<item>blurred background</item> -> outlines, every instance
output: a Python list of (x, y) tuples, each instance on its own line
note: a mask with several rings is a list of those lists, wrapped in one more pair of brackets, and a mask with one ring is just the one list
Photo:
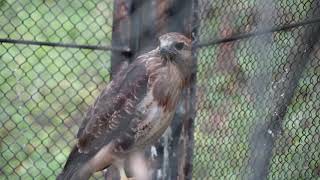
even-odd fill
[[(320, 2), (316, 0), (155, 0), (76, 0), (0, 0), (0, 179), (54, 179), (60, 172), (72, 147), (75, 143), (75, 136), (88, 107), (111, 79), (123, 61), (132, 62), (136, 56), (155, 47), (158, 36), (166, 32), (177, 31), (183, 33), (194, 40), (194, 58), (195, 66), (191, 86), (185, 91), (172, 125), (161, 139), (145, 153), (152, 165), (154, 175), (152, 179), (230, 179), (311, 180), (320, 178), (320, 51), (318, 42), (320, 33)], [(95, 178), (104, 179), (116, 179), (98, 172)]]

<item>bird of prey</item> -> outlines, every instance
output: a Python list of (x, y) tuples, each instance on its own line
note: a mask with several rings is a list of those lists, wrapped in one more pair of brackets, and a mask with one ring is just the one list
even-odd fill
[(159, 46), (153, 50), (137, 57), (135, 61), (126, 67), (121, 69), (113, 79), (102, 92), (87, 112), (81, 125), (77, 135), (77, 143), (70, 154), (62, 172), (58, 177), (59, 180), (84, 180), (89, 179), (94, 172), (100, 171), (113, 165), (119, 169), (121, 179), (127, 179), (124, 170), (124, 160), (129, 157), (132, 153), (143, 150), (147, 145), (150, 145), (162, 135), (169, 125), (172, 119), (182, 91), (188, 84), (190, 78), (192, 66), (191, 44), (191, 40), (179, 33), (172, 32), (159, 36)]

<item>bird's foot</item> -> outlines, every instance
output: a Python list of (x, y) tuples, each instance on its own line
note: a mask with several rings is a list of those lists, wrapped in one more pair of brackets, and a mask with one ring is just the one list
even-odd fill
[(135, 178), (129, 178), (126, 176), (122, 176), (121, 175), (120, 180), (135, 180)]
[(125, 172), (123, 167), (121, 167), (120, 169), (119, 167), (120, 176), (120, 180), (135, 180), (132, 178), (128, 178)]

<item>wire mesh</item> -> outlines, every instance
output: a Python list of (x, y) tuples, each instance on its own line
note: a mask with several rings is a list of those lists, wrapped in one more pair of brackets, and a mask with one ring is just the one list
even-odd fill
[[(319, 34), (317, 30), (319, 23), (293, 27), (284, 30), (282, 27), (316, 18), (320, 15), (317, 10), (320, 6), (319, 1), (305, 0), (294, 1), (288, 0), (273, 1), (269, 0), (231, 0), (219, 1), (199, 0), (199, 13), (200, 25), (198, 33), (201, 42), (208, 42), (198, 50), (197, 57), (198, 61), (197, 88), (198, 101), (197, 106), (197, 116), (195, 124), (195, 140), (193, 166), (193, 175), (194, 179), (308, 179), (319, 179), (320, 175), (319, 110), (319, 46), (315, 43)], [(271, 33), (266, 33), (265, 29), (276, 29)], [(210, 43), (208, 39), (215, 40)], [(222, 41), (229, 38), (228, 42)], [(317, 32), (315, 36), (311, 32)]]
[(77, 45), (107, 46), (111, 44), (112, 20), (113, 1), (109, 0), (51, 1), (43, 1), (12, 0), (8, 1), (0, 1), (0, 39), (21, 40), (33, 42), (66, 43), (75, 45), (75, 48), (48, 46), (11, 43), (0, 43), (0, 50), (0, 162), (0, 179), (53, 179), (61, 170), (74, 143), (75, 135), (82, 120), (83, 114), (109, 80), (110, 58), (110, 52), (100, 50), (96, 48), (88, 49), (76, 48)]
[[(198, 34), (201, 47), (197, 51), (198, 68), (197, 79), (197, 113), (194, 136), (195, 140), (193, 163), (193, 179), (257, 179), (257, 173), (270, 179), (320, 179), (320, 133), (319, 94), (320, 52), (319, 45), (310, 40), (319, 38), (311, 32), (317, 32), (320, 4), (315, 0), (277, 0), (222, 0), (218, 1), (198, 0), (199, 6), (198, 12), (199, 20)], [(0, 179), (31, 179), (53, 179), (60, 171), (74, 143), (74, 138), (86, 109), (110, 79), (110, 55), (109, 48), (111, 43), (113, 0), (43, 1), (10, 0), (0, 2), (0, 59)]]

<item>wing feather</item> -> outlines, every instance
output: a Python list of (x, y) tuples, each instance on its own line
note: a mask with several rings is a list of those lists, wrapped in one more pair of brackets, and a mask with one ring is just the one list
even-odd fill
[[(138, 60), (133, 63), (125, 70), (119, 73), (109, 84), (103, 91), (92, 106), (89, 109), (78, 132), (78, 147), (81, 152), (89, 153), (98, 149), (105, 145), (115, 137), (119, 136), (122, 131), (130, 131), (128, 127), (131, 120), (135, 118), (135, 108), (147, 94), (148, 82), (148, 73), (144, 62)], [(129, 132), (124, 134), (121, 141), (126, 141), (126, 147), (128, 144), (128, 140), (131, 136)]]

